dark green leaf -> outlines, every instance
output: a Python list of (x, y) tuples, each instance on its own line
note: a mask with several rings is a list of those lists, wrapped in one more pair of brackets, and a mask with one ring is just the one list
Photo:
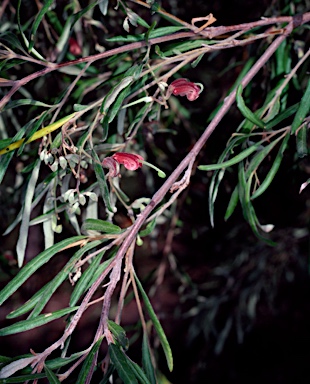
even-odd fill
[(133, 372), (123, 351), (121, 351), (119, 347), (113, 344), (110, 344), (109, 348), (109, 352), (111, 360), (124, 384), (138, 384), (138, 382)]
[[(296, 138), (297, 148), (297, 152), (299, 157), (301, 158), (305, 156), (307, 156), (308, 152), (307, 137), (307, 133), (308, 127), (305, 125), (303, 125), (297, 132)], [(309, 98), (309, 102), (310, 104), (310, 100)]]
[(125, 350), (127, 350), (129, 346), (129, 341), (126, 335), (126, 333), (124, 329), (121, 326), (110, 320), (108, 322), (108, 326), (110, 331), (114, 337), (115, 341), (117, 341), (121, 347)]
[(4, 336), (18, 333), (33, 329), (48, 323), (52, 321), (60, 318), (64, 316), (77, 310), (80, 307), (75, 307), (71, 308), (67, 308), (50, 313), (45, 314), (41, 315), (34, 319), (24, 320), (16, 323), (7, 327), (0, 329), (0, 336)]
[(135, 273), (135, 277), (137, 285), (140, 291), (147, 311), (153, 324), (163, 348), (166, 358), (168, 367), (171, 372), (173, 368), (173, 358), (171, 349), (169, 343), (162, 327), (155, 313), (148, 297), (142, 286)]
[(43, 292), (46, 290), (47, 286), (51, 286), (50, 285), (51, 282), (44, 286), (38, 291), (34, 294), (32, 298), (30, 299), (24, 304), (20, 307), (10, 313), (5, 317), (8, 319), (15, 318), (20, 316), (28, 312), (32, 309), (33, 309), (40, 299)]
[(148, 337), (146, 333), (143, 334), (142, 353), (142, 364), (148, 378), (151, 384), (156, 384), (156, 378), (154, 368), (154, 366), (152, 362), (151, 354), (149, 344)]
[(199, 171), (200, 170), (207, 171), (220, 169), (222, 168), (226, 168), (236, 164), (242, 161), (249, 156), (254, 152), (258, 150), (259, 146), (265, 141), (261, 141), (244, 150), (240, 153), (234, 157), (222, 163), (209, 165), (202, 165), (198, 166)]
[(153, 220), (147, 224), (146, 228), (145, 229), (140, 231), (139, 234), (140, 237), (144, 237), (149, 235), (152, 232), (156, 225), (156, 219)]
[(266, 130), (270, 130), (276, 126), (281, 122), (292, 115), (293, 114), (298, 110), (300, 103), (297, 103), (286, 109), (282, 112), (276, 116), (270, 121), (267, 122), (269, 123), (266, 123)]
[(99, 186), (100, 192), (106, 207), (110, 212), (114, 212), (114, 210), (111, 204), (109, 190), (106, 181), (105, 175), (102, 167), (100, 163), (100, 160), (96, 152), (93, 149), (92, 153), (94, 160), (94, 168), (96, 176)]
[(245, 104), (245, 103), (242, 97), (242, 85), (239, 85), (236, 95), (237, 105), (243, 116), (256, 125), (261, 128), (264, 128), (265, 126), (264, 122), (259, 119)]
[(30, 41), (28, 49), (28, 50), (30, 53), (34, 45), (35, 35), (40, 24), (45, 14), (48, 10), (51, 5), (53, 4), (53, 0), (45, 0), (44, 3), (36, 17), (36, 18), (32, 25), (30, 37)]
[(233, 213), (237, 205), (239, 198), (238, 188), (236, 187), (231, 195), (228, 205), (228, 206), (225, 213), (224, 219), (226, 222)]
[(13, 384), (21, 383), (25, 383), (31, 380), (34, 380), (44, 378), (46, 377), (46, 374), (40, 373), (42, 374), (32, 374), (20, 376), (12, 377), (13, 378), (0, 379), (0, 384), (6, 384), (15, 383)]
[(84, 254), (90, 250), (101, 244), (101, 240), (96, 240), (98, 241), (93, 241), (80, 248), (71, 258), (68, 262), (63, 268), (50, 282), (46, 284), (45, 289), (42, 293), (39, 301), (36, 305), (33, 311), (28, 318), (35, 318), (44, 308), (47, 303), (50, 299), (53, 294), (58, 288), (68, 277), (70, 273), (74, 272), (74, 268), (77, 261), (79, 261)]
[(85, 236), (77, 236), (68, 238), (56, 244), (42, 252), (21, 269), (19, 273), (6, 285), (0, 293), (0, 305), (10, 297), (29, 277), (43, 265), (49, 261), (54, 255), (66, 247), (80, 240), (85, 239)]
[(46, 365), (44, 365), (44, 371), (49, 382), (49, 384), (60, 384), (60, 382), (58, 378), (54, 372)]
[(280, 148), (271, 168), (270, 169), (264, 180), (250, 198), (253, 200), (265, 192), (265, 191), (269, 186), (277, 173), (282, 161), (284, 152), (287, 147), (290, 136), (287, 134), (283, 140)]
[(97, 353), (102, 342), (103, 336), (94, 344), (94, 345), (91, 350), (88, 354), (87, 357), (84, 362), (76, 382), (76, 384), (84, 384), (89, 373), (92, 368), (93, 362)]
[(293, 121), (291, 129), (291, 134), (295, 134), (297, 130), (301, 125), (302, 124), (304, 119), (309, 112), (310, 108), (310, 80), (308, 80), (308, 84), (305, 92), (301, 100), (300, 104)]
[(84, 231), (93, 230), (109, 234), (118, 234), (122, 232), (122, 229), (118, 226), (106, 221), (99, 219), (93, 219), (89, 218), (91, 219), (86, 219), (84, 223), (83, 224), (82, 228)]
[(18, 150), (17, 154), (18, 156), (21, 155), (27, 142), (33, 135), (41, 126), (48, 112), (44, 112), (39, 119), (35, 122), (34, 123), (31, 129), (27, 130), (26, 135), (24, 141)]
[(138, 380), (141, 384), (151, 384), (149, 380), (144, 372), (138, 364), (134, 362), (127, 356), (126, 357), (131, 369)]
[(8, 103), (6, 105), (3, 109), (3, 111), (26, 105), (30, 105), (40, 107), (51, 107), (54, 105), (47, 104), (36, 100), (30, 99), (18, 99), (20, 100), (15, 100), (11, 101)]
[(11, 160), (14, 154), (14, 151), (12, 151), (12, 152), (4, 154), (5, 155), (0, 155), (0, 183), (2, 183), (2, 181), (5, 175), (6, 175), (6, 171)]

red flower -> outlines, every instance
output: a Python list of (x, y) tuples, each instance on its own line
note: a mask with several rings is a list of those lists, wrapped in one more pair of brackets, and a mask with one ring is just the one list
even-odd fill
[(112, 155), (112, 158), (120, 164), (124, 165), (126, 169), (131, 170), (136, 170), (141, 167), (144, 160), (145, 159), (141, 156), (136, 154), (127, 153), (123, 152), (119, 152)]
[(190, 82), (189, 80), (182, 78), (175, 80), (169, 85), (168, 90), (167, 96), (169, 97), (171, 94), (175, 95), (186, 96), (189, 101), (193, 101), (197, 99), (202, 90), (202, 85), (198, 85), (197, 83)]
[(75, 56), (80, 56), (82, 54), (82, 50), (77, 41), (73, 38), (69, 38), (69, 49), (70, 53), (74, 55)]

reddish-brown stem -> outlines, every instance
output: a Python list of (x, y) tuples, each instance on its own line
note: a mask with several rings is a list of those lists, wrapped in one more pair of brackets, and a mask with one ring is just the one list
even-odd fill
[[(135, 240), (139, 230), (151, 212), (162, 200), (166, 194), (181, 174), (189, 165), (194, 160), (224, 116), (234, 103), (236, 95), (236, 88), (230, 95), (226, 97), (222, 106), (217, 113), (202, 135), (188, 154), (181, 162), (178, 166), (172, 173), (162, 186), (153, 196), (151, 201), (137, 218), (135, 222), (132, 226), (128, 235), (120, 247), (118, 252), (115, 257), (115, 261), (118, 270), (120, 267), (121, 261), (128, 249)], [(267, 49), (245, 76), (241, 82), (242, 86), (245, 87), (253, 78), (274, 53), (280, 45), (292, 31), (293, 27), (293, 21), (291, 21), (285, 30), (285, 33), (277, 38)], [(112, 282), (113, 276), (111, 275), (110, 284), (115, 285), (116, 281)], [(119, 270), (114, 273), (116, 279), (119, 275)]]
[[(144, 41), (131, 43), (121, 47), (115, 48), (105, 52), (67, 62), (56, 64), (51, 63), (48, 67), (42, 69), (19, 80), (15, 81), (11, 89), (0, 101), (0, 110), (4, 107), (18, 89), (34, 79), (45, 75), (61, 68), (86, 62), (92, 62), (122, 53), (145, 47), (151, 45), (181, 39), (197, 38), (198, 33), (192, 32), (181, 32), (148, 40), (148, 42)], [(310, 21), (310, 12), (294, 17), (278, 17), (261, 20), (256, 22), (241, 24), (233, 26), (228, 26), (210, 27), (199, 33), (205, 37), (210, 39), (233, 31), (240, 30), (245, 31), (257, 26), (269, 25), (276, 23), (292, 22), (294, 27)]]

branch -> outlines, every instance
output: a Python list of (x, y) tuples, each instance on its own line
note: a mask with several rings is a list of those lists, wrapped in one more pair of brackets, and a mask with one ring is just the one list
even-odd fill
[[(42, 69), (19, 80), (16, 80), (10, 91), (0, 100), (0, 112), (9, 101), (14, 94), (21, 87), (27, 84), (28, 82), (64, 67), (80, 64), (86, 62), (94, 62), (111, 56), (160, 43), (183, 39), (197, 38), (200, 34), (209, 39), (237, 30), (248, 31), (254, 27), (279, 23), (289, 22), (293, 24), (293, 28), (310, 21), (310, 12), (300, 15), (293, 17), (277, 17), (250, 23), (246, 23), (233, 26), (229, 26), (209, 27), (202, 31), (198, 34), (193, 31), (189, 32), (180, 32), (169, 35), (151, 39), (147, 42), (143, 41), (131, 43), (121, 47), (115, 48), (105, 52), (70, 61), (58, 64), (54, 63), (50, 63), (48, 67)], [(47, 65), (43, 61), (41, 65)]]

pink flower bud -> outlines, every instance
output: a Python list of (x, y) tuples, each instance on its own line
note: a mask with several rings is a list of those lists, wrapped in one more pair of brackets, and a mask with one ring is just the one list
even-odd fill
[(189, 101), (193, 101), (197, 99), (202, 90), (202, 86), (201, 86), (196, 83), (191, 82), (188, 80), (184, 78), (180, 78), (180, 79), (175, 80), (170, 84), (168, 88), (167, 97), (168, 97), (172, 94), (178, 96), (176, 95), (182, 96), (186, 96)]

